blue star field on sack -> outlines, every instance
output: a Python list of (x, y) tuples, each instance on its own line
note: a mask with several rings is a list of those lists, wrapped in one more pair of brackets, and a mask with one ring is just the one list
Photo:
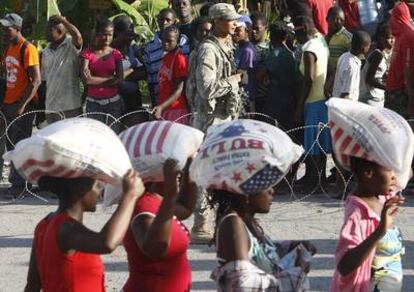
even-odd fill
[(283, 174), (279, 169), (275, 167), (271, 167), (270, 165), (266, 165), (266, 166), (255, 174), (249, 179), (244, 182), (244, 183), (239, 186), (243, 193), (249, 194), (264, 190), (274, 185), (280, 178)]

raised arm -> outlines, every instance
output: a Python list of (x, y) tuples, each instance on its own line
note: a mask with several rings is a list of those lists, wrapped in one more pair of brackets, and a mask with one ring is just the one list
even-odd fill
[(123, 182), (123, 194), (116, 210), (100, 232), (95, 232), (90, 230), (80, 223), (75, 221), (71, 221), (64, 224), (59, 228), (57, 237), (59, 248), (66, 253), (74, 250), (87, 253), (102, 254), (111, 253), (122, 241), (128, 229), (132, 214), (137, 200), (144, 193), (144, 185), (136, 172), (130, 169), (125, 176)]
[(56, 20), (64, 25), (67, 31), (71, 36), (73, 45), (79, 50), (81, 49), (83, 44), (83, 40), (82, 36), (80, 32), (75, 25), (74, 25), (67, 20), (66, 17), (58, 15), (55, 15), (50, 18), (56, 19)]
[(357, 246), (353, 248), (348, 250), (343, 256), (339, 262), (337, 267), (340, 274), (344, 277), (348, 275), (357, 269), (366, 259), (375, 248), (378, 242), (385, 234), (388, 228), (392, 225), (393, 217), (396, 213), (399, 205), (403, 204), (404, 199), (397, 197), (393, 197), (387, 201), (384, 205), (381, 216), (381, 220), (379, 225), (375, 231)]
[(193, 214), (195, 206), (197, 199), (198, 192), (199, 190), (195, 182), (191, 180), (189, 173), (189, 169), (192, 162), (192, 158), (189, 158), (184, 168), (181, 180), (181, 185), (176, 204), (175, 213), (176, 217), (180, 220), (184, 220), (188, 218)]
[(155, 259), (161, 258), (165, 256), (169, 248), (172, 232), (172, 222), (174, 215), (176, 203), (176, 199), (178, 192), (178, 184), (177, 180), (180, 173), (175, 160), (167, 160), (164, 165), (164, 190), (163, 199), (157, 214), (153, 216), (146, 214), (136, 216), (132, 221), (131, 225), (135, 240), (138, 245), (144, 254), (149, 257)]

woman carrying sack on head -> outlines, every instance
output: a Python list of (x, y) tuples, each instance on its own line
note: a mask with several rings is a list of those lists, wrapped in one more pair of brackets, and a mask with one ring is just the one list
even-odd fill
[[(170, 159), (165, 162), (163, 167), (164, 181), (146, 184), (146, 192), (136, 204), (130, 226), (124, 240), (124, 246), (127, 253), (129, 269), (129, 277), (123, 289), (124, 292), (141, 291), (162, 292), (166, 291), (173, 292), (179, 292), (190, 291), (191, 285), (191, 269), (187, 255), (189, 244), (189, 232), (181, 221), (192, 215), (196, 201), (197, 187), (189, 178), (189, 169), (192, 159), (188, 159), (183, 171), (178, 168), (177, 161)], [(181, 187), (178, 182), (181, 177)]]
[(266, 214), (270, 212), (274, 192), (273, 188), (286, 174), (303, 153), (303, 149), (292, 142), (290, 138), (279, 129), (266, 123), (250, 120), (237, 120), (210, 127), (198, 154), (195, 158), (190, 173), (199, 187), (204, 187), (210, 191), (209, 201), (212, 208), (216, 210), (215, 242), (217, 251), (217, 265), (211, 276), (216, 283), (217, 291), (305, 291), (309, 284), (306, 276), (310, 268), (310, 259), (317, 250), (308, 242), (275, 242), (266, 234), (256, 218), (256, 214)]
[(62, 178), (43, 176), (39, 181), (39, 185), (42, 190), (56, 194), (59, 200), (58, 210), (50, 214), (40, 221), (35, 230), (27, 280), (25, 291), (61, 292), (74, 291), (78, 292), (105, 291), (104, 282), (104, 266), (99, 255), (111, 253), (121, 242), (128, 228), (134, 205), (143, 192), (143, 184), (135, 171), (131, 170), (123, 177), (123, 195), (116, 210), (100, 232), (96, 232), (89, 229), (83, 224), (83, 217), (85, 212), (94, 212), (100, 195), (102, 191), (102, 185), (97, 181), (91, 178), (82, 177), (76, 178)]

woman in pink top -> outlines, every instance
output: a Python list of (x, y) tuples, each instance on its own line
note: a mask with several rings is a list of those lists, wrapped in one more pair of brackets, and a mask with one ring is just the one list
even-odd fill
[(358, 180), (358, 185), (357, 192), (347, 197), (345, 208), (345, 217), (340, 236), (335, 256), (336, 270), (331, 284), (330, 292), (365, 292), (372, 291), (372, 282), (374, 277), (371, 273), (371, 269), (377, 245), (387, 232), (393, 223), (393, 218), (399, 206), (404, 202), (403, 198), (397, 196), (387, 200), (385, 203), (380, 197), (389, 195), (395, 182), (394, 173), (384, 167), (369, 161), (357, 158), (352, 158), (352, 168)]
[[(107, 19), (99, 19), (96, 25), (94, 38), (91, 47), (82, 51), (81, 56), (81, 74), (82, 80), (87, 87), (86, 112), (95, 114), (88, 116), (108, 124), (112, 123), (122, 115), (122, 102), (118, 93), (118, 86), (122, 83), (123, 79), (122, 54), (117, 50), (110, 47), (113, 37), (113, 23)], [(115, 124), (114, 131), (118, 130), (119, 126)]]

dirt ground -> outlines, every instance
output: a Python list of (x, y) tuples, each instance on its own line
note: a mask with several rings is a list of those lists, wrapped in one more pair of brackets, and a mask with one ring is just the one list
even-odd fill
[[(334, 262), (333, 258), (339, 231), (343, 217), (342, 203), (323, 194), (313, 195), (305, 197), (295, 197), (285, 194), (276, 197), (270, 213), (260, 217), (262, 224), (267, 232), (275, 239), (310, 239), (319, 250), (312, 263), (312, 269), (309, 275), (312, 291), (327, 291), (333, 274)], [(45, 203), (33, 197), (28, 197), (16, 202), (11, 203), (3, 200), (0, 194), (0, 291), (22, 291), (25, 284), (32, 239), (33, 230), (40, 219), (56, 208), (56, 200), (48, 198), (49, 202)], [(406, 249), (406, 253), (403, 258), (404, 268), (404, 286), (403, 291), (414, 291), (414, 222), (414, 198), (407, 198), (406, 204), (397, 218), (396, 223), (403, 231)], [(210, 279), (210, 273), (215, 265), (215, 253), (214, 248), (203, 245), (191, 245), (189, 252), (193, 274), (192, 291), (214, 291), (214, 284)], [(106, 269), (106, 283), (107, 291), (119, 291), (125, 282), (128, 275), (125, 251), (120, 246), (113, 254), (103, 257)], [(96, 213), (86, 215), (85, 224), (94, 230), (98, 230), (104, 225), (112, 210), (108, 209), (99, 209)], [(192, 217), (185, 222), (189, 228), (192, 224)]]

